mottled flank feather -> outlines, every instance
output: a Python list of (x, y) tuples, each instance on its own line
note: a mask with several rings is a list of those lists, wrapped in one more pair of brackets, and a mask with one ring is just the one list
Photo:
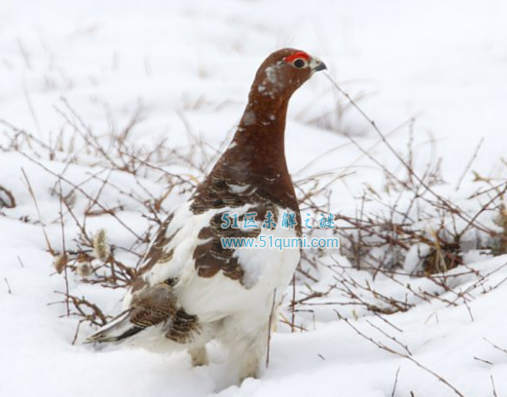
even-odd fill
[(182, 344), (187, 344), (193, 341), (196, 334), (200, 333), (200, 327), (197, 316), (187, 314), (182, 308), (176, 312), (169, 329), (164, 335), (169, 339)]
[(173, 236), (167, 236), (167, 229), (173, 218), (175, 214), (170, 214), (164, 221), (159, 228), (144, 258), (143, 265), (139, 272), (142, 275), (149, 271), (154, 265), (160, 261), (164, 261), (166, 262), (170, 260), (172, 256), (173, 252), (172, 250), (167, 250), (167, 246)]
[(142, 290), (134, 294), (130, 306), (131, 311), (130, 320), (136, 326), (144, 328), (164, 322), (171, 318), (177, 312), (177, 299), (172, 288), (168, 285), (163, 283)]
[[(222, 217), (225, 211), (221, 211), (216, 213), (211, 219), (208, 226), (201, 229), (197, 237), (204, 242), (196, 246), (193, 256), (195, 260), (195, 267), (200, 277), (214, 277), (220, 270), (224, 276), (235, 280), (239, 280), (243, 285), (244, 270), (238, 262), (238, 257), (234, 256), (235, 251), (231, 249), (226, 249), (222, 247), (221, 238), (257, 238), (261, 232), (261, 228), (244, 229), (236, 228), (222, 228)], [(267, 211), (276, 214), (276, 207), (268, 203), (248, 207), (238, 218), (238, 223), (242, 225), (246, 213), (256, 213), (255, 219), (261, 224), (264, 222)]]

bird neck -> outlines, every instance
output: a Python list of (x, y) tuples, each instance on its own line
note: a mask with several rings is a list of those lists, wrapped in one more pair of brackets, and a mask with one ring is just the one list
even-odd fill
[(283, 208), (289, 208), (299, 215), (298, 204), (293, 185), (286, 165), (284, 145), (284, 135), (288, 100), (271, 101), (264, 97), (250, 99), (232, 142), (220, 158), (206, 179), (198, 187), (193, 197), (192, 210), (196, 213), (201, 213), (210, 208), (216, 208), (241, 206), (247, 203), (258, 203), (268, 201)]
[(257, 171), (259, 167), (264, 167), (277, 168), (281, 172), (288, 173), (287, 169), (285, 155), (285, 129), (288, 100), (276, 101), (272, 101), (261, 98), (264, 100), (252, 99), (249, 101), (232, 142), (231, 146), (235, 152), (241, 151), (241, 157), (252, 169)]
[(250, 99), (231, 144), (216, 166), (238, 184), (250, 185), (255, 188), (258, 194), (262, 197), (276, 203), (281, 206), (298, 212), (298, 205), (292, 181), (286, 164), (284, 135), (289, 98), (274, 101), (271, 97), (254, 97), (250, 94)]

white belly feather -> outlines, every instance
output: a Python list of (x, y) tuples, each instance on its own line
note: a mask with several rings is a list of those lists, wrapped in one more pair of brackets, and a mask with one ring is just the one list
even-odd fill
[[(266, 306), (266, 313), (270, 313), (272, 294), (275, 289), (278, 303), (290, 281), (300, 258), (299, 249), (285, 249), (281, 251), (277, 249), (238, 249), (234, 254), (244, 271), (243, 283), (223, 275), (221, 271), (211, 277), (201, 277), (197, 274), (193, 253), (196, 246), (205, 241), (198, 238), (200, 230), (209, 225), (211, 218), (219, 212), (237, 213), (238, 216), (246, 212), (251, 205), (238, 208), (214, 209), (196, 215), (189, 210), (189, 203), (178, 209), (167, 231), (167, 236), (174, 235), (167, 248), (175, 250), (171, 260), (164, 263), (158, 263), (144, 276), (150, 285), (160, 283), (170, 278), (178, 278), (178, 282), (174, 287), (180, 305), (190, 314), (198, 315), (201, 323), (212, 322), (236, 313), (247, 310), (259, 305)], [(296, 236), (295, 230), (283, 228), (279, 225), (271, 230), (263, 228), (260, 235), (286, 238)], [(278, 208), (278, 219), (282, 219), (284, 209)], [(126, 297), (125, 305), (131, 299)]]

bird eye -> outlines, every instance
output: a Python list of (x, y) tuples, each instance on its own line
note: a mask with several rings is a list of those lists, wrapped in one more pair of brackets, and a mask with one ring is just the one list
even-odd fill
[(298, 58), (292, 62), (293, 66), (295, 66), (297, 68), (302, 68), (306, 66), (307, 66), (308, 62), (301, 58)]

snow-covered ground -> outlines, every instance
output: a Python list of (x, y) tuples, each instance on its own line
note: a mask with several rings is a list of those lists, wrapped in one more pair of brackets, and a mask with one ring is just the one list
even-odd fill
[[(341, 266), (340, 280), (351, 278), (361, 285), (373, 285), (375, 290), (414, 305), (410, 310), (380, 317), (352, 305), (340, 294), (328, 299), (343, 304), (311, 307), (313, 312), (299, 315), (309, 331), (292, 333), (282, 322), (272, 338), (270, 364), (263, 378), (223, 389), (222, 350), (212, 345), (212, 365), (193, 369), (185, 353), (169, 355), (125, 348), (97, 350), (79, 343), (92, 329), (83, 324), (76, 344), (72, 344), (78, 319), (66, 317), (64, 304), (49, 304), (60, 300), (65, 287), (62, 277), (55, 272), (41, 226), (45, 224), (50, 245), (57, 251), (76, 248), (79, 229), (65, 210), (65, 239), (60, 224), (60, 202), (54, 191), (70, 192), (73, 188), (46, 170), (62, 175), (93, 197), (100, 190), (100, 202), (110, 208), (121, 206), (116, 218), (107, 215), (88, 217), (86, 228), (91, 232), (104, 228), (115, 245), (129, 247), (135, 234), (142, 235), (148, 227), (143, 200), (164, 193), (164, 183), (149, 174), (138, 183), (130, 174), (112, 170), (83, 148), (83, 143), (61, 113), (78, 123), (69, 105), (96, 135), (104, 137), (125, 127), (139, 108), (143, 119), (129, 135), (138, 147), (151, 147), (164, 138), (166, 147), (185, 152), (197, 136), (210, 147), (218, 150), (238, 122), (255, 69), (272, 50), (288, 46), (302, 49), (323, 59), (334, 77), (403, 152), (409, 139), (410, 119), (415, 118), (413, 128), (416, 162), (420, 167), (441, 156), (443, 177), (450, 183), (439, 187), (442, 194), (457, 195), (453, 188), (484, 137), (471, 169), (483, 175), (502, 177), (502, 159), (507, 149), (507, 24), (507, 3), (500, 0), (474, 1), (370, 0), (348, 1), (200, 1), (170, 2), (156, 1), (0, 1), (0, 118), (51, 146), (61, 137), (60, 151), (50, 158), (37, 144), (24, 142), (22, 150), (0, 150), (0, 184), (15, 196), (17, 207), (0, 209), (0, 396), (203, 396), (215, 393), (225, 396), (352, 396), (357, 397), (458, 395), (449, 384), (465, 396), (494, 396), (493, 379), (498, 397), (507, 393), (507, 349), (505, 305), (507, 298), (507, 255), (483, 260), (480, 255), (470, 256), (468, 269), (454, 269), (449, 277), (453, 290), (445, 292), (428, 279), (403, 277), (402, 284), (382, 275), (373, 279), (369, 272), (346, 269), (345, 258), (335, 255)], [(384, 180), (382, 172), (342, 134), (349, 133), (378, 160), (392, 170), (400, 165), (358, 113), (345, 103), (323, 74), (317, 74), (292, 99), (287, 129), (288, 165), (296, 180), (325, 170), (348, 175), (334, 184), (330, 210), (353, 215), (359, 205), (357, 198), (365, 183), (378, 188)], [(71, 275), (69, 289), (75, 296), (87, 296), (111, 313), (118, 311), (122, 290), (102, 290)], [(167, 164), (167, 169), (190, 178), (203, 176), (197, 167), (180, 163)], [(78, 190), (71, 206), (80, 217), (87, 208), (88, 199)], [(337, 275), (323, 270), (315, 289), (324, 291)], [(14, 131), (4, 123), (0, 125), (0, 146), (11, 143)], [(412, 352), (408, 359), (376, 347), (359, 332), (401, 353)], [(415, 291), (432, 291), (438, 298), (423, 299), (407, 293), (407, 283)], [(186, 198), (173, 194), (163, 203), (166, 212)], [(470, 172), (462, 183), (464, 193), (475, 189)], [(118, 253), (125, 262), (135, 264), (132, 254)], [(102, 190), (101, 178), (112, 182)], [(342, 118), (335, 117), (337, 108), (343, 110)], [(37, 207), (29, 191), (28, 182), (37, 202)], [(444, 378), (446, 384), (428, 371)]]

